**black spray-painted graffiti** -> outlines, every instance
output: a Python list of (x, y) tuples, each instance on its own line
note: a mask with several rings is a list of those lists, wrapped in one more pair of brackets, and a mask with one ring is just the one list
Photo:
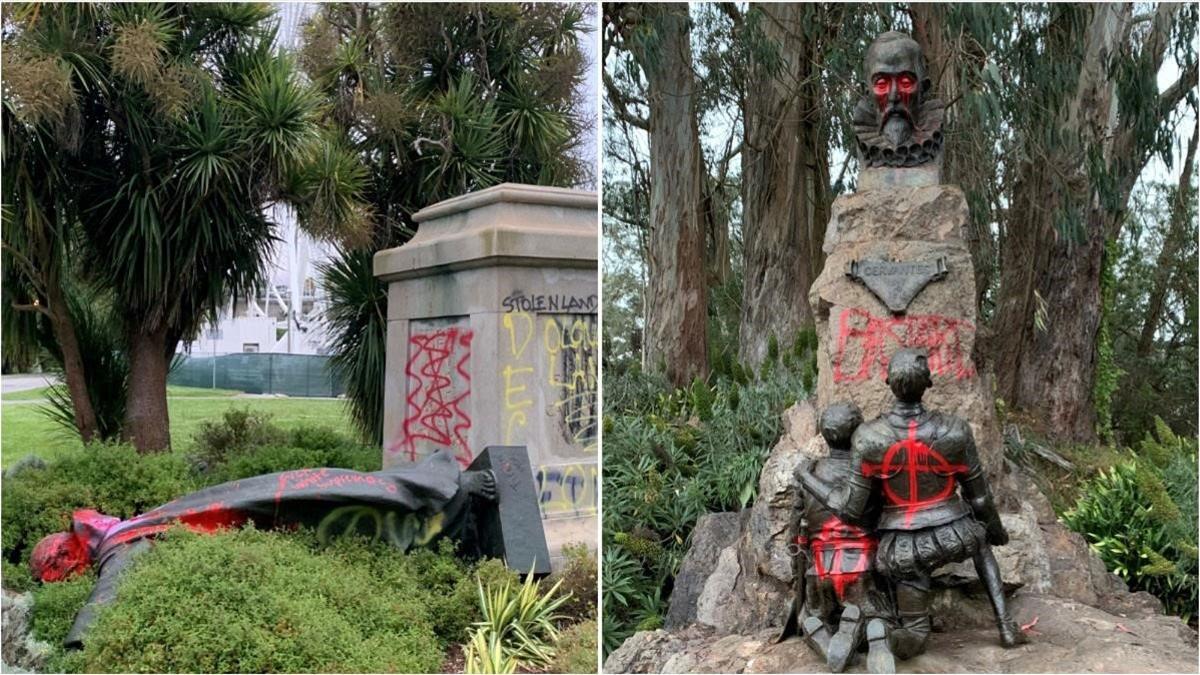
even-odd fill
[(597, 311), (598, 303), (598, 296), (594, 294), (587, 296), (578, 296), (562, 294), (539, 294), (527, 295), (521, 291), (515, 291), (501, 301), (506, 312), (514, 312), (593, 313)]
[(554, 404), (559, 413), (565, 436), (578, 446), (589, 447), (594, 443), (597, 435), (597, 355), (599, 342), (595, 317), (583, 315), (554, 322), (546, 321), (544, 328), (544, 343), (551, 372), (550, 383), (558, 392), (558, 399)]

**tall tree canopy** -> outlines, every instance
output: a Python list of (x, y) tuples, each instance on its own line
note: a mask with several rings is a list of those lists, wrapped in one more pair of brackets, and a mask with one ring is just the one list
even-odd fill
[[(1189, 129), (1179, 126), (1196, 104), (1195, 5), (1067, 4), (1045, 3), (746, 6), (694, 4), (690, 11), (693, 78), (717, 93), (670, 125), (679, 130), (698, 123), (704, 186), (734, 184), (738, 189), (723, 193), (730, 245), (722, 250), (742, 290), (735, 309), (710, 302), (711, 328), (738, 323), (730, 338), (716, 336), (710, 354), (729, 353), (722, 340), (735, 339), (742, 364), (755, 366), (773, 337), (785, 341), (810, 322), (806, 288), (822, 266), (820, 250), (831, 198), (854, 187), (858, 166), (846, 121), (863, 85), (859, 71), (864, 48), (875, 34), (892, 29), (911, 32), (922, 45), (948, 118), (943, 181), (963, 186), (972, 212), (968, 239), (976, 269), (977, 299), (984, 322), (978, 360), (997, 369), (999, 395), (1010, 407), (1038, 411), (1048, 436), (1085, 441), (1108, 431), (1114, 393), (1112, 337), (1102, 307), (1122, 300), (1105, 294), (1102, 281), (1118, 261), (1108, 254), (1130, 220), (1129, 197), (1154, 165), (1178, 176)], [(606, 44), (606, 238), (624, 250), (641, 252), (640, 260), (618, 260), (612, 270), (627, 288), (643, 288), (640, 300), (606, 299), (606, 308), (646, 306), (640, 316), (619, 310), (611, 315), (633, 325), (614, 328), (622, 334), (653, 333), (655, 315), (674, 300), (654, 291), (655, 250), (683, 242), (656, 242), (653, 234), (669, 224), (654, 209), (653, 131), (646, 126), (649, 81), (629, 40)], [(606, 8), (606, 31), (630, 31), (631, 15)], [(1150, 320), (1162, 291), (1145, 295)], [(712, 189), (701, 197), (702, 213), (713, 212)], [(682, 199), (691, 180), (673, 186), (672, 199)], [(1149, 335), (1159, 333), (1154, 321), (1137, 323)], [(714, 290), (714, 274), (698, 276)], [(1181, 250), (1171, 238), (1165, 255)], [(654, 370), (647, 348), (640, 360)], [(623, 355), (605, 354), (610, 364)]]
[(579, 87), (588, 64), (579, 40), (590, 24), (587, 5), (571, 4), (339, 3), (323, 5), (305, 27), (300, 61), (328, 104), (327, 118), (367, 172), (368, 225), (361, 240), (345, 248), (322, 270), (331, 301), (328, 317), (334, 366), (345, 382), (352, 414), (366, 437), (381, 443), (387, 289), (371, 274), (373, 252), (408, 241), (415, 229), (411, 214), (435, 202), (507, 181), (572, 187), (590, 181), (591, 160), (579, 154), (585, 127), (591, 122), (582, 111)]
[[(5, 18), (5, 105), (13, 114), (12, 137), (53, 157), (39, 166), (28, 151), (14, 157), (21, 173), (38, 171), (50, 186), (12, 210), (26, 225), (18, 239), (5, 234), (6, 252), (17, 258), (40, 241), (54, 241), (54, 256), (78, 239), (82, 276), (110, 292), (128, 356), (129, 375), (122, 433), (142, 451), (162, 450), (170, 445), (165, 386), (169, 363), (180, 341), (193, 335), (228, 299), (240, 297), (262, 282), (275, 226), (264, 213), (275, 202), (294, 203), (314, 235), (332, 237), (360, 227), (364, 208), (357, 202), (365, 176), (336, 140), (321, 132), (321, 99), (274, 46), (276, 24), (269, 4), (30, 4), (10, 8)], [(22, 268), (27, 287), (44, 294), (51, 306), (62, 307), (48, 282), (47, 267), (34, 264)], [(68, 352), (72, 338), (65, 322), (52, 321), (58, 343)], [(86, 440), (86, 408), (77, 404), (75, 412)], [(72, 400), (78, 393), (67, 370)], [(6, 120), (6, 152), (11, 128)]]

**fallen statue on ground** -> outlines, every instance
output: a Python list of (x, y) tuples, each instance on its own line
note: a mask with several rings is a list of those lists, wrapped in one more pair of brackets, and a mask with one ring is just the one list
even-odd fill
[(367, 473), (335, 468), (300, 469), (242, 479), (202, 489), (125, 521), (88, 509), (74, 512), (71, 531), (48, 535), (36, 544), (29, 561), (34, 577), (46, 583), (67, 579), (95, 564), (99, 579), (84, 608), (78, 614), (64, 644), (78, 649), (99, 608), (115, 597), (118, 578), (138, 553), (148, 549), (154, 537), (177, 525), (202, 533), (247, 526), (263, 529), (314, 528), (321, 543), (351, 533), (384, 540), (402, 552), (448, 538), (458, 543), (459, 553), (467, 557), (497, 557), (519, 573), (548, 573), (549, 559), (526, 450), (522, 447), (487, 447), (464, 472), (450, 452), (437, 452), (416, 465)]
[[(873, 558), (873, 573), (886, 591), (893, 611), (883, 640), (883, 622), (867, 627), (872, 650), (867, 663), (872, 672), (894, 672), (894, 660), (876, 650), (887, 646), (896, 657), (908, 660), (924, 651), (931, 627), (931, 572), (943, 565), (971, 558), (992, 604), (1002, 646), (1011, 647), (1025, 640), (1007, 609), (999, 568), (990, 546), (1007, 544), (1008, 537), (994, 505), (968, 422), (953, 415), (925, 409), (920, 400), (932, 383), (926, 355), (920, 351), (907, 349), (896, 352), (889, 361), (887, 382), (895, 397), (892, 410), (854, 430), (847, 472), (832, 480), (819, 469), (819, 460), (805, 461), (795, 474), (809, 497), (845, 521), (863, 528), (879, 538)], [(842, 611), (842, 630), (863, 630), (864, 608), (848, 604)], [(850, 633), (844, 640), (857, 645), (862, 639)], [(835, 663), (844, 668), (849, 658)]]

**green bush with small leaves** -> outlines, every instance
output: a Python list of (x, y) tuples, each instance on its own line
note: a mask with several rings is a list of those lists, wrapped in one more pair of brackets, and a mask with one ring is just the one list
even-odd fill
[(1072, 529), (1082, 534), (1110, 570), (1127, 582), (1132, 589), (1150, 592), (1161, 600), (1169, 613), (1192, 618), (1200, 601), (1197, 555), (1197, 440), (1177, 437), (1160, 421), (1154, 437), (1148, 436), (1129, 459), (1101, 471), (1083, 486), (1080, 497), (1072, 509), (1063, 514), (1063, 520)]
[(605, 374), (605, 450), (603, 538), (604, 652), (609, 653), (634, 631), (661, 627), (674, 579), (698, 517), (709, 512), (738, 510), (751, 504), (757, 492), (759, 473), (782, 432), (782, 411), (810, 393), (815, 377), (815, 333), (802, 332), (790, 346), (771, 340), (760, 378), (736, 362), (721, 366), (728, 374), (715, 374), (713, 382), (695, 381), (687, 388), (671, 391), (662, 379), (633, 368)]
[(268, 414), (246, 408), (231, 408), (224, 412), (221, 420), (204, 422), (196, 434), (193, 452), (200, 466), (209, 467), (226, 462), (231, 455), (254, 448), (270, 445), (282, 445), (286, 435), (284, 431), (272, 423)]
[[(73, 510), (89, 507), (120, 518), (129, 518), (198, 488), (200, 484), (181, 457), (170, 454), (140, 455), (129, 445), (94, 443), (41, 468), (31, 466), (3, 479), (3, 526), (0, 530), (4, 560), (20, 567), (12, 570), (17, 577), (28, 576), (26, 564), (33, 547), (46, 534), (68, 530)], [(5, 567), (6, 585), (10, 569)]]
[(563, 551), (566, 561), (562, 568), (551, 575), (551, 583), (561, 583), (560, 592), (569, 598), (560, 611), (568, 620), (576, 622), (596, 619), (596, 610), (598, 575), (597, 561), (595, 555), (586, 544), (571, 544), (563, 546)]
[(561, 633), (557, 645), (557, 654), (548, 667), (548, 672), (557, 673), (598, 673), (597, 652), (597, 643), (598, 627), (594, 619), (572, 625)]
[[(458, 591), (477, 584), (472, 568), (453, 557), (451, 548), (402, 556), (386, 545), (351, 537), (320, 549), (310, 532), (284, 533), (246, 529), (211, 535), (194, 534), (181, 528), (172, 531), (134, 563), (119, 586), (116, 601), (101, 611), (88, 636), (82, 656), (82, 669), (92, 672), (438, 672), (448, 643), (462, 641), (468, 624), (480, 618), (474, 603)], [(444, 613), (450, 597), (469, 611), (448, 620)]]

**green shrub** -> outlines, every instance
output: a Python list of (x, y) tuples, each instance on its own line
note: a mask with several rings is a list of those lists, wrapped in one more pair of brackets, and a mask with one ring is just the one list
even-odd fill
[(379, 448), (354, 444), (347, 441), (344, 445), (329, 447), (265, 446), (238, 451), (228, 456), (222, 463), (209, 467), (206, 478), (207, 483), (218, 483), (283, 471), (317, 467), (333, 467), (351, 469), (359, 471), (378, 471), (381, 467), (381, 453)]
[[(603, 537), (604, 648), (606, 654), (641, 626), (660, 626), (673, 581), (697, 518), (705, 512), (739, 510), (753, 502), (764, 462), (782, 432), (782, 411), (810, 392), (815, 378), (814, 337), (804, 332), (783, 350), (775, 340), (773, 364), (762, 379), (753, 380), (744, 367), (734, 365), (732, 377), (719, 377), (710, 385), (697, 380), (684, 390), (670, 391), (664, 384), (636, 371), (612, 376), (606, 370), (605, 395), (606, 402)], [(609, 407), (610, 392), (616, 392), (617, 408)]]
[(597, 578), (598, 572), (595, 554), (583, 543), (563, 546), (566, 559), (565, 565), (551, 576), (551, 583), (561, 583), (560, 592), (570, 597), (561, 609), (562, 614), (574, 622), (596, 619)]
[(94, 443), (65, 456), (43, 468), (29, 468), (10, 478), (4, 478), (2, 500), (4, 516), (1, 535), (4, 559), (11, 563), (24, 564), (37, 541), (45, 535), (68, 529), (72, 511), (82, 508), (93, 508), (110, 515), (127, 518), (157, 506), (199, 487), (182, 458), (173, 454), (140, 455), (128, 445)]
[(31, 618), (31, 630), (34, 637), (48, 643), (52, 649), (45, 672), (70, 672), (78, 667), (76, 654), (65, 652), (62, 643), (74, 622), (76, 614), (82, 608), (92, 591), (96, 578), (94, 572), (89, 572), (61, 582), (37, 585), (33, 590), (33, 612)]
[(108, 672), (434, 672), (444, 659), (428, 604), (429, 591), (421, 587), (410, 556), (398, 555), (382, 546), (350, 538), (318, 552), (312, 534), (262, 532), (249, 529), (213, 535), (196, 535), (181, 529), (172, 531), (129, 570), (113, 603), (99, 613), (82, 655), (87, 671)]
[(1191, 618), (1200, 599), (1197, 563), (1197, 447), (1195, 439), (1178, 439), (1162, 426), (1158, 440), (1147, 438), (1142, 444), (1139, 455), (1100, 472), (1084, 485), (1075, 507), (1063, 514), (1063, 520), (1072, 529), (1082, 534), (1111, 571), (1126, 581), (1132, 589), (1149, 591), (1161, 600), (1168, 612)]
[(546, 670), (553, 673), (599, 673), (597, 659), (597, 622), (593, 619), (572, 625), (561, 634), (557, 644), (557, 654)]
[(200, 467), (207, 468), (225, 463), (232, 455), (252, 448), (270, 445), (282, 445), (286, 437), (285, 433), (270, 421), (271, 415), (246, 408), (231, 408), (225, 411), (220, 421), (207, 421), (201, 424), (199, 430), (195, 435), (193, 452)]

